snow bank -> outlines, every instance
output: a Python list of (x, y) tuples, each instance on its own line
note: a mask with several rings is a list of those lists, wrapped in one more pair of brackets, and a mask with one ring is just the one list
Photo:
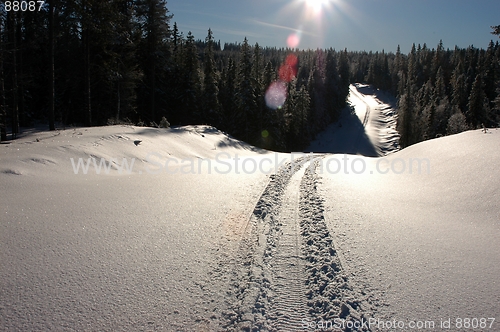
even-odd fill
[(352, 284), (359, 286), (359, 292), (365, 294), (365, 308), (371, 308), (375, 317), (388, 320), (432, 320), (439, 326), (440, 319), (481, 318), (495, 317), (499, 313), (500, 285), (497, 277), (500, 273), (500, 208), (498, 204), (500, 200), (500, 155), (497, 150), (500, 145), (500, 131), (491, 130), (487, 135), (478, 130), (423, 142), (383, 158), (372, 159), (358, 156), (357, 167), (366, 162), (366, 172), (359, 174), (340, 172), (336, 174), (323, 173), (322, 193), (326, 200), (326, 216), (329, 226), (335, 235), (335, 241), (346, 268), (352, 275)]
[[(218, 293), (224, 293), (223, 282), (213, 279), (221, 253), (231, 239), (239, 239), (248, 221), (250, 213), (268, 178), (266, 174), (237, 172), (233, 169), (224, 173), (191, 172), (179, 173), (159, 172), (155, 174), (139, 173), (147, 163), (146, 157), (149, 152), (159, 153), (160, 159), (173, 158), (191, 160), (214, 157), (221, 152), (259, 159), (266, 156), (262, 151), (229, 137), (211, 127), (199, 126), (166, 129), (115, 126), (69, 129), (56, 132), (34, 132), (8, 144), (0, 145), (0, 267), (0, 330), (116, 330), (212, 330), (218, 328), (223, 299)], [(70, 158), (91, 158), (136, 159), (135, 171), (119, 173), (115, 164), (108, 174), (89, 171), (87, 175), (74, 173)]]

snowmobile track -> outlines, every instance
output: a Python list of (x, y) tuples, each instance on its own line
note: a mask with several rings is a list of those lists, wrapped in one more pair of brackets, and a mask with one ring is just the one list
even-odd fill
[[(343, 274), (341, 266), (323, 216), (323, 202), (316, 189), (318, 178), (315, 171), (318, 166), (318, 157), (312, 155), (297, 159), (283, 166), (271, 178), (255, 207), (240, 245), (232, 272), (231, 281), (232, 290), (228, 291), (229, 309), (224, 316), (227, 321), (223, 329), (237, 331), (293, 331), (304, 330), (308, 324), (318, 321), (333, 321), (336, 317), (352, 323), (361, 319), (358, 313), (360, 306), (352, 296), (347, 277)], [(340, 329), (348, 332), (353, 329)]]
[(303, 324), (302, 320), (309, 317), (309, 308), (307, 305), (307, 288), (305, 283), (306, 279), (304, 260), (301, 249), (302, 241), (300, 236), (299, 203), (299, 195), (301, 179), (307, 166), (307, 164), (293, 175), (284, 194), (280, 216), (279, 231), (279, 237), (275, 253), (272, 260), (273, 284), (273, 301), (271, 305), (271, 316), (276, 317), (276, 329), (279, 331), (288, 331), (303, 330)]

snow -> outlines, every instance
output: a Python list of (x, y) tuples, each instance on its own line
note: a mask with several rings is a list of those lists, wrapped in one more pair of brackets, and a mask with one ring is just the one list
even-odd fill
[[(324, 174), (321, 183), (322, 195), (326, 200), (327, 209), (325, 217), (330, 228), (335, 235), (334, 241), (344, 260), (344, 268), (351, 273), (352, 283), (369, 290), (365, 306), (375, 308), (375, 314), (385, 320), (431, 320), (437, 323), (442, 319), (494, 317), (499, 313), (500, 293), (500, 284), (497, 279), (500, 269), (498, 252), (500, 248), (500, 189), (499, 184), (500, 172), (496, 166), (500, 161), (498, 149), (500, 131), (494, 130), (486, 135), (480, 131), (473, 131), (421, 143), (384, 158), (387, 163), (372, 158), (358, 157), (366, 161), (368, 171), (363, 174)], [(410, 175), (408, 168), (410, 159), (428, 159), (430, 163), (430, 174), (424, 166), (420, 175), (415, 171)], [(408, 169), (403, 174), (377, 174), (375, 163), (379, 162), (384, 172), (394, 160), (397, 173), (404, 161)]]
[[(500, 310), (500, 243), (499, 130), (473, 131), (423, 142), (398, 152), (393, 103), (380, 92), (362, 84), (350, 86), (352, 111), (345, 111), (340, 125), (330, 126), (308, 149), (321, 154), (290, 155), (257, 149), (206, 125), (163, 129), (118, 126), (27, 132), (17, 140), (0, 146), (0, 330), (234, 330), (320, 330), (332, 318), (351, 325), (369, 321), (433, 321), (436, 327), (421, 330), (440, 330), (441, 321), (449, 320), (453, 331), (458, 318), (497, 318), (490, 330), (497, 330)], [(91, 159), (88, 174), (76, 174), (70, 159), (88, 161), (90, 157), (116, 160), (109, 170), (97, 175)], [(123, 158), (134, 167), (120, 170)], [(390, 330), (371, 325), (370, 331)]]
[[(230, 174), (206, 173), (170, 174), (166, 172), (156, 174), (138, 173), (143, 167), (141, 160), (150, 152), (177, 158), (214, 157), (216, 151), (234, 154), (258, 156), (257, 150), (208, 127), (188, 127), (167, 130), (146, 128), (114, 126), (101, 128), (82, 128), (62, 130), (57, 133), (34, 133), (9, 144), (1, 146), (0, 180), (2, 184), (1, 203), (0, 246), (1, 329), (43, 330), (52, 329), (100, 330), (105, 329), (136, 330), (140, 329), (195, 330), (209, 325), (212, 311), (218, 308), (218, 298), (204, 291), (210, 283), (219, 245), (225, 244), (227, 233), (237, 235), (262, 189), (266, 174)], [(120, 175), (115, 170), (109, 175), (92, 173), (75, 175), (69, 159), (90, 156), (137, 158), (136, 172)], [(142, 140), (137, 147), (133, 140)]]
[(382, 92), (374, 89), (368, 85), (358, 83), (354, 85), (350, 85), (350, 91), (349, 100), (350, 108), (344, 109), (338, 122), (330, 125), (324, 132), (320, 133), (310, 145), (307, 151), (349, 154), (359, 154), (367, 156), (382, 156), (399, 150), (399, 135), (396, 130), (396, 124), (397, 118), (395, 108), (395, 100)]

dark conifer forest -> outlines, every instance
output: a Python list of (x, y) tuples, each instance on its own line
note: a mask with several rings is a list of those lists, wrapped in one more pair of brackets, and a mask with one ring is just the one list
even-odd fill
[[(208, 124), (257, 146), (280, 151), (296, 151), (305, 148), (316, 134), (338, 119), (346, 104), (350, 82), (365, 82), (394, 95), (398, 102), (398, 129), (403, 147), (428, 139), (476, 128), (498, 126), (500, 121), (500, 44), (492, 41), (486, 50), (473, 47), (446, 49), (441, 45), (413, 45), (410, 54), (386, 52), (355, 52), (331, 49), (303, 50), (264, 47), (249, 44), (246, 38), (242, 42), (221, 44), (208, 26), (206, 36), (183, 35), (179, 30), (165, 0), (82, 0), (66, 1), (54, 0), (45, 2), (25, 1), (27, 10), (12, 10), (13, 2), (4, 2), (0, 9), (0, 120), (3, 140), (7, 139), (7, 131), (14, 137), (20, 132), (20, 127), (29, 127), (41, 122), (49, 124), (50, 129), (75, 125), (95, 126), (113, 124), (132, 124), (142, 126), (160, 126), (198, 124)], [(277, 82), (286, 91), (286, 100), (275, 108), (266, 103), (266, 91)], [(498, 34), (498, 27), (493, 27), (493, 34)]]

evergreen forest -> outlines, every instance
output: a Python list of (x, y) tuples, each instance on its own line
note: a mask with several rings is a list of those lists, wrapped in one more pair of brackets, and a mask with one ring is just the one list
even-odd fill
[[(242, 42), (221, 44), (208, 26), (206, 36), (185, 35), (180, 32), (165, 0), (55, 0), (36, 3), (35, 7), (16, 11), (3, 5), (0, 9), (0, 125), (4, 141), (9, 133), (14, 139), (22, 127), (29, 127), (41, 122), (49, 124), (51, 131), (60, 126), (126, 124), (167, 127), (171, 125), (208, 124), (254, 145), (278, 151), (297, 151), (305, 148), (315, 135), (337, 120), (346, 106), (350, 83), (365, 82), (396, 97), (398, 109), (398, 128), (401, 146), (405, 147), (424, 140), (477, 128), (498, 126), (500, 122), (500, 44), (492, 41), (486, 49), (466, 48), (444, 49), (443, 45), (413, 45), (409, 54), (402, 54), (398, 45), (396, 52), (365, 52), (329, 49), (303, 50), (250, 45), (246, 37)], [(287, 98), (278, 105), (270, 106), (266, 94), (276, 82), (281, 85)], [(493, 26), (493, 34), (499, 34), (499, 28)]]

